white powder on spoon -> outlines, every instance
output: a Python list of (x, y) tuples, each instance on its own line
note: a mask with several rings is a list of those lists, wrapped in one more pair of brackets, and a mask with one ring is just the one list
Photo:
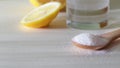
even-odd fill
[(76, 36), (71, 40), (78, 43), (79, 43), (83, 45), (92, 46), (102, 45), (106, 45), (109, 41), (109, 40), (97, 35), (95, 35), (88, 33), (83, 33), (81, 34), (80, 34)]
[[(94, 35), (89, 33), (83, 33), (81, 34), (80, 34), (76, 36), (71, 40), (78, 43), (79, 43), (86, 46), (95, 46), (102, 45), (100, 46), (106, 45), (109, 41), (109, 40), (102, 37), (98, 35)], [(76, 53), (80, 55), (99, 55), (104, 54), (108, 51), (104, 50), (98, 50), (100, 51), (86, 49), (76, 47), (75, 45), (73, 48), (72, 46), (72, 53), (74, 51)]]

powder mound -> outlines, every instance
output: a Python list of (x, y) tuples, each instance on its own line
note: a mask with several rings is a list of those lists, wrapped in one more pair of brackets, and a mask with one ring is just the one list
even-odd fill
[(98, 35), (94, 35), (89, 33), (82, 33), (78, 35), (73, 38), (72, 41), (79, 43), (83, 45), (92, 46), (99, 46), (102, 45), (100, 46), (106, 45), (109, 41), (109, 40)]

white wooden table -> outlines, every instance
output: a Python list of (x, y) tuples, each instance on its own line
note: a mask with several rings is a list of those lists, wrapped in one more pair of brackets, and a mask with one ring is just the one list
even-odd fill
[[(73, 50), (72, 49), (71, 38), (78, 34), (83, 32), (87, 32), (97, 34), (103, 33), (109, 30), (101, 30), (97, 31), (97, 30), (92, 31), (71, 29), (66, 27), (65, 22), (65, 13), (60, 13), (56, 19), (51, 23), (49, 28), (39, 29), (34, 29), (28, 28), (21, 26), (19, 22), (20, 22), (21, 18), (32, 9), (33, 9), (33, 6), (26, 0), (0, 0), (0, 44), (0, 68), (119, 68), (120, 66), (120, 41), (117, 42), (111, 45), (115, 45), (115, 46), (111, 48), (111, 50), (107, 53), (103, 55), (82, 55), (78, 53), (77, 53)], [(116, 17), (115, 20), (117, 20), (119, 19), (120, 11), (118, 10), (117, 11), (112, 14), (112, 15)], [(113, 0), (116, 2), (116, 5), (111, 7), (115, 10), (116, 9), (120, 9), (118, 7), (117, 0)], [(115, 18), (111, 19), (114, 20), (114, 19)]]

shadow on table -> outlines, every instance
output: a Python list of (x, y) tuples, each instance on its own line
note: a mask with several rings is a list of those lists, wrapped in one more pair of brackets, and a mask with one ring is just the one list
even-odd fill
[(60, 13), (55, 20), (53, 20), (50, 24), (49, 28), (52, 29), (63, 29), (67, 28), (66, 23), (66, 14), (64, 13)]

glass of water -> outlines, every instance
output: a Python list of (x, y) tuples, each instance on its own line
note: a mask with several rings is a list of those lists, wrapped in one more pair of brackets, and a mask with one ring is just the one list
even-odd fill
[(80, 29), (96, 29), (105, 28), (103, 27), (107, 26), (108, 22), (109, 8), (109, 0), (67, 0), (67, 23), (68, 27), (70, 27)]

